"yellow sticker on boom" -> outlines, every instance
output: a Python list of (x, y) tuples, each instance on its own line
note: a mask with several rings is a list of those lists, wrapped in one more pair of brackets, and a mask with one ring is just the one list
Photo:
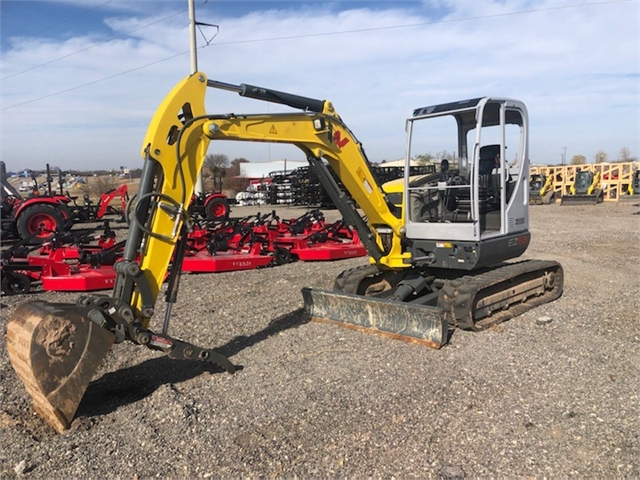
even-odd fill
[(366, 190), (368, 194), (372, 193), (373, 189), (366, 177), (365, 173), (364, 172), (361, 168), (358, 168), (356, 172)]

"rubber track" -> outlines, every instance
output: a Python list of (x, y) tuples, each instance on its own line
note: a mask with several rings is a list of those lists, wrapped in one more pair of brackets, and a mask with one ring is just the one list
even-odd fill
[[(462, 329), (478, 331), (522, 314), (533, 308), (556, 299), (562, 294), (563, 286), (563, 271), (561, 265), (555, 261), (528, 260), (505, 265), (473, 275), (469, 275), (445, 282), (437, 305), (448, 313), (450, 324)], [(507, 289), (514, 287), (513, 280), (525, 275), (529, 280), (531, 274), (537, 272), (539, 277), (548, 272), (555, 272), (555, 282), (553, 288), (540, 295), (512, 305), (478, 321), (473, 318), (473, 309), (479, 293), (486, 289), (504, 282)]]
[(353, 294), (358, 294), (358, 288), (361, 282), (366, 278), (381, 272), (376, 265), (364, 265), (343, 271), (336, 279), (334, 285), (334, 290), (342, 293)]
[[(442, 288), (438, 301), (438, 307), (448, 313), (450, 330), (456, 327), (467, 330), (479, 331), (487, 328), (492, 325), (506, 321), (540, 305), (550, 302), (561, 296), (563, 288), (563, 271), (561, 265), (555, 261), (533, 260), (527, 260), (518, 262), (501, 264), (491, 269), (485, 269), (476, 273), (471, 273), (453, 280), (447, 280)], [(479, 293), (486, 289), (504, 282), (505, 288), (509, 289), (516, 285), (513, 280), (523, 276), (530, 280), (532, 275), (541, 276), (548, 272), (555, 272), (555, 283), (553, 288), (538, 296), (528, 298), (524, 301), (512, 304), (494, 313), (490, 316), (477, 320), (473, 316), (473, 309)], [(334, 285), (334, 290), (344, 293), (357, 294), (360, 283), (366, 278), (382, 273), (375, 265), (367, 265), (343, 271), (337, 278)]]

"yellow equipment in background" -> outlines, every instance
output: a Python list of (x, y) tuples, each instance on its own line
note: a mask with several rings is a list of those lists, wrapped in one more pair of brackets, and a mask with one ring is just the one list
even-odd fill
[(529, 195), (529, 205), (543, 205), (554, 203), (556, 199), (553, 183), (553, 175), (537, 174), (532, 174), (529, 183), (530, 188)]
[(570, 194), (562, 196), (561, 205), (571, 204), (572, 205), (589, 205), (601, 203), (604, 199), (600, 176), (600, 172), (594, 172), (585, 170), (576, 172), (575, 182), (570, 188)]

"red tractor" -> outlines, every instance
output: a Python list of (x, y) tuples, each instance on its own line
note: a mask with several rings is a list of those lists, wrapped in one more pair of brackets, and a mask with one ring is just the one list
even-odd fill
[(204, 194), (194, 195), (192, 198), (191, 208), (192, 214), (207, 220), (223, 221), (229, 218), (230, 208), (228, 198), (224, 193), (211, 193), (209, 194)]
[[(88, 222), (100, 220), (107, 214), (120, 214), (123, 218), (129, 198), (127, 185), (123, 184), (102, 194), (97, 204), (93, 204), (85, 194), (84, 205), (77, 205), (76, 198), (62, 193), (62, 186), (59, 193), (53, 193), (51, 187), (52, 179), (47, 164), (47, 193), (41, 196), (35, 178), (32, 174), (34, 185), (33, 195), (26, 199), (6, 180), (6, 172), (4, 162), (0, 163), (0, 173), (2, 184), (1, 194), (2, 232), (7, 235), (37, 243), (52, 238), (55, 232), (63, 232), (69, 230), (74, 223)], [(110, 205), (112, 201), (119, 198), (119, 209)], [(59, 184), (63, 185), (61, 172)]]
[(36, 242), (50, 239), (56, 231), (61, 232), (69, 229), (73, 225), (72, 211), (69, 205), (71, 199), (65, 195), (35, 196), (24, 200), (19, 193), (6, 179), (5, 163), (0, 161), (0, 172), (2, 187), (0, 191), (1, 209), (1, 229), (4, 234), (25, 239), (33, 238)]

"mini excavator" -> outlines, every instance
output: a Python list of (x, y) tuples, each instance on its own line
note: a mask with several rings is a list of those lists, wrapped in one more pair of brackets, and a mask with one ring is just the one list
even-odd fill
[[(83, 295), (73, 304), (31, 301), (16, 308), (7, 326), (7, 346), (12, 365), (33, 399), (35, 409), (59, 432), (68, 429), (90, 380), (114, 343), (129, 341), (157, 350), (172, 358), (211, 362), (232, 373), (236, 368), (225, 356), (168, 335), (170, 310), (177, 297), (179, 274), (189, 227), (189, 205), (210, 141), (251, 141), (293, 144), (301, 149), (346, 222), (356, 230), (370, 257), (369, 265), (344, 271), (335, 281), (334, 291), (306, 288), (302, 290), (306, 311), (314, 319), (438, 348), (446, 343), (455, 327), (477, 331), (560, 297), (563, 287), (563, 270), (558, 262), (535, 260), (505, 262), (523, 254), (530, 242), (528, 207), (528, 115), (524, 104), (513, 99), (485, 97), (415, 109), (406, 123), (407, 145), (404, 182), (400, 192), (385, 192), (373, 174), (362, 146), (334, 109), (333, 103), (245, 84), (233, 85), (211, 80), (200, 71), (183, 79), (166, 97), (151, 120), (142, 148), (144, 161), (139, 191), (122, 258), (115, 266), (116, 280), (112, 296)], [(297, 110), (285, 113), (235, 115), (206, 114), (205, 94), (208, 87), (230, 91), (246, 97), (287, 105)], [(409, 176), (409, 160), (424, 148), (439, 149), (445, 137), (453, 152), (450, 168), (417, 180)], [(167, 308), (161, 331), (151, 330), (156, 301), (171, 262), (166, 291)], [(506, 162), (506, 146), (514, 153), (512, 163)], [(445, 136), (443, 128), (451, 128), (451, 135)]]

